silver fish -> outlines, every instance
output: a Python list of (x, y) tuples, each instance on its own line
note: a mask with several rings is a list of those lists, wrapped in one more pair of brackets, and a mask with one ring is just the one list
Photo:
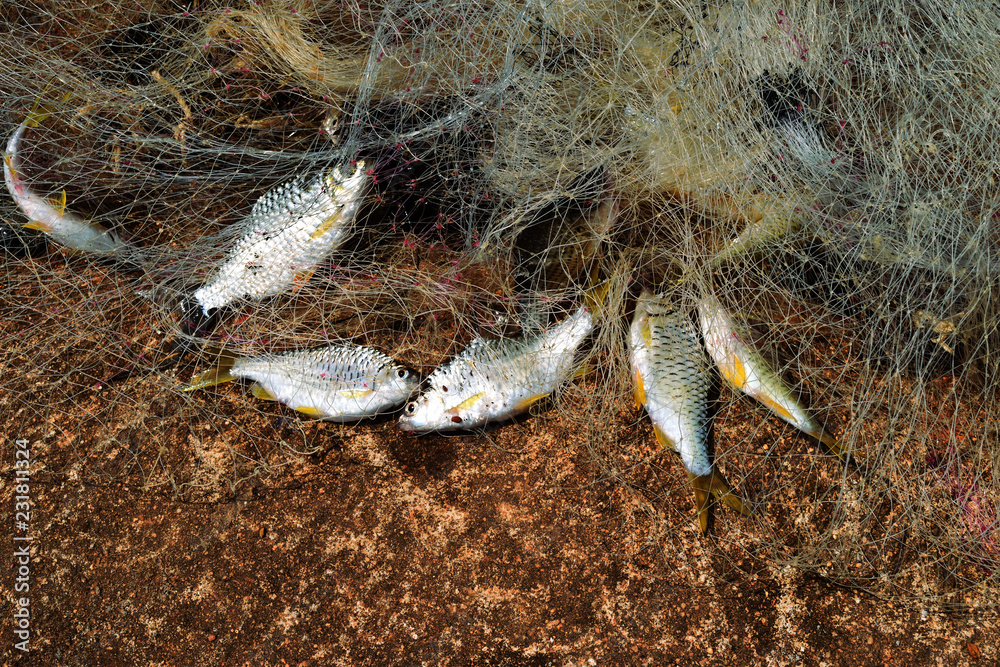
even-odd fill
[(66, 194), (64, 189), (59, 200), (49, 200), (32, 191), (21, 177), (20, 143), (29, 127), (37, 127), (49, 114), (38, 110), (36, 105), (24, 122), (20, 124), (7, 143), (4, 159), (4, 175), (6, 186), (14, 201), (30, 220), (23, 227), (43, 232), (56, 242), (72, 250), (91, 253), (112, 254), (128, 246), (114, 232), (93, 221), (87, 221), (66, 209)]
[(698, 311), (705, 347), (718, 367), (722, 376), (729, 385), (757, 400), (786, 422), (823, 443), (841, 458), (846, 460), (847, 453), (837, 440), (828, 434), (802, 406), (793, 394), (770, 368), (758, 352), (741, 340), (729, 314), (715, 296), (707, 295), (698, 302)]
[(306, 415), (333, 421), (353, 421), (390, 411), (405, 401), (419, 386), (419, 376), (387, 355), (370, 348), (351, 344), (337, 344), (322, 348), (251, 357), (224, 356), (218, 366), (196, 375), (181, 389), (190, 391), (240, 378), (255, 380), (252, 391), (256, 398), (278, 401)]
[(582, 307), (549, 331), (527, 338), (492, 340), (478, 337), (448, 364), (437, 369), (428, 378), (429, 388), (417, 399), (406, 406), (398, 422), (403, 431), (412, 432), (474, 428), (490, 422), (508, 419), (527, 410), (534, 403), (545, 398), (574, 376), (576, 351), (595, 326), (589, 308)]
[(210, 310), (228, 305), (240, 298), (260, 299), (296, 289), (307, 282), (317, 267), (343, 240), (363, 199), (368, 181), (363, 161), (358, 161), (354, 173), (349, 177), (337, 167), (325, 170), (318, 176), (297, 178), (276, 187), (264, 194), (254, 205), (243, 224), (249, 229), (230, 251), (221, 268), (192, 295), (207, 317)]
[(708, 420), (708, 393), (711, 381), (704, 353), (699, 344), (697, 331), (688, 317), (646, 292), (638, 300), (630, 331), (631, 361), (635, 377), (634, 395), (637, 405), (646, 410), (652, 422), (658, 443), (679, 453), (695, 494), (701, 532), (706, 534), (708, 526), (707, 506), (710, 494), (745, 515), (750, 513), (709, 458), (707, 446)]

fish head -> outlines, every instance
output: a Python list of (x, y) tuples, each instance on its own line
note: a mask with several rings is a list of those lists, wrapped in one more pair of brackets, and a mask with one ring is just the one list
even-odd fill
[(339, 165), (331, 170), (329, 177), (334, 186), (334, 196), (344, 204), (359, 199), (363, 192), (367, 179), (366, 164), (364, 160), (358, 160), (355, 164), (355, 169), (353, 173), (349, 172), (348, 165)]
[(408, 433), (422, 433), (447, 428), (448, 420), (445, 414), (447, 410), (442, 397), (439, 393), (430, 390), (406, 404), (398, 421), (399, 428)]
[(418, 373), (400, 364), (392, 363), (381, 371), (378, 391), (383, 397), (386, 404), (396, 406), (411, 396), (417, 389), (421, 381)]
[(193, 293), (183, 306), (184, 312), (189, 312), (194, 311), (196, 306), (200, 308), (204, 317), (210, 317), (223, 305), (223, 301), (217, 294), (218, 290), (212, 285), (203, 285), (193, 292)]
[(475, 393), (468, 397), (469, 391), (455, 392), (443, 384), (433, 385), (420, 396), (406, 405), (399, 420), (399, 425), (402, 430), (410, 433), (474, 428), (485, 423), (485, 417), (481, 412), (485, 393)]
[(179, 319), (182, 331), (186, 334), (197, 335), (211, 332), (218, 323), (221, 308), (205, 306), (196, 295), (192, 297), (184, 297), (177, 299), (173, 309)]

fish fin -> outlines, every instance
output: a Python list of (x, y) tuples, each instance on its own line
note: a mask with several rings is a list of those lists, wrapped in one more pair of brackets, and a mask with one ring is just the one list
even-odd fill
[(573, 374), (573, 378), (576, 379), (581, 377), (589, 373), (595, 369), (594, 364), (586, 363), (581, 365), (579, 369)]
[(303, 271), (296, 272), (293, 281), (293, 286), (292, 291), (296, 292), (304, 286), (311, 278), (315, 272), (315, 269), (311, 269)]
[(362, 390), (342, 390), (338, 392), (339, 395), (346, 398), (361, 398), (375, 393), (374, 390), (368, 389)]
[(583, 295), (583, 304), (592, 314), (594, 320), (600, 320), (605, 310), (607, 298), (612, 283), (608, 280), (597, 282), (597, 273), (598, 269), (595, 267), (590, 283)]
[(647, 346), (651, 347), (653, 343), (652, 338), (652, 330), (648, 318), (641, 321), (640, 329), (640, 333)]
[(321, 237), (333, 228), (337, 223), (343, 219), (339, 211), (324, 220), (310, 236), (311, 241)]
[(725, 478), (713, 465), (710, 474), (701, 476), (689, 475), (690, 480), (693, 487), (713, 496), (724, 504), (746, 516), (752, 515), (752, 513), (734, 492)]
[(292, 408), (297, 412), (299, 412), (308, 416), (322, 418), (328, 416), (324, 412), (317, 408), (303, 405)]
[[(23, 123), (26, 127), (31, 128), (37, 127), (47, 119), (55, 111), (55, 104), (49, 104), (42, 101), (51, 84), (51, 80), (35, 99), (32, 106)], [(60, 104), (69, 100), (71, 96), (71, 92), (67, 91), (59, 101)]]
[(11, 179), (13, 181), (18, 181), (18, 174), (17, 170), (13, 167), (13, 155), (9, 153), (5, 153), (4, 160), (6, 165), (10, 173)]
[(58, 197), (49, 198), (48, 202), (56, 211), (61, 218), (65, 215), (66, 204), (67, 198), (65, 188)]
[(474, 395), (463, 401), (459, 404), (450, 410), (457, 411), (466, 409), (470, 407), (480, 400), (485, 394), (485, 392), (481, 392)]
[(254, 383), (251, 387), (251, 392), (254, 397), (261, 400), (270, 401), (277, 401), (277, 397), (259, 383)]
[(228, 369), (217, 366), (201, 372), (193, 376), (189, 382), (180, 389), (186, 392), (193, 391), (199, 389), (213, 386), (237, 379), (230, 373)]
[(587, 260), (592, 263), (587, 284), (582, 297), (583, 305), (589, 309), (595, 320), (600, 320), (606, 308), (606, 304), (611, 285), (611, 280), (601, 280), (601, 264), (596, 251), (600, 244), (599, 240), (594, 249), (593, 256)]
[[(777, 415), (789, 423), (798, 426), (795, 419), (789, 411), (779, 403), (768, 396), (762, 394), (758, 395), (755, 395), (755, 398)], [(818, 435), (816, 439), (820, 439)]]
[(28, 229), (49, 233), (52, 227), (48, 224), (40, 221), (31, 221), (24, 224), (23, 228)]
[(635, 402), (637, 408), (641, 409), (645, 406), (646, 400), (646, 396), (644, 382), (641, 374), (636, 371), (634, 389), (633, 393)]
[(676, 451), (676, 448), (674, 444), (667, 436), (658, 425), (653, 425), (654, 433), (658, 443), (662, 448)]
[(211, 351), (219, 358), (216, 365), (211, 368), (194, 375), (188, 383), (181, 388), (182, 391), (188, 392), (203, 388), (210, 387), (237, 379), (230, 372), (234, 363), (237, 361), (238, 357), (226, 351), (216, 349)]
[(820, 428), (815, 432), (807, 432), (807, 434), (819, 441), (840, 459), (845, 463), (852, 459), (856, 464), (864, 460), (864, 456), (860, 454), (857, 450), (850, 451), (834, 437)]
[(694, 483), (695, 477), (690, 476), (692, 484), (692, 488), (695, 495), (695, 503), (699, 524), (700, 534), (705, 535), (708, 531), (708, 524), (709, 516), (708, 511), (709, 493)]
[(731, 356), (732, 367), (728, 368), (723, 368), (720, 364), (719, 368), (724, 378), (734, 386), (743, 391), (747, 378), (745, 366), (734, 352)]
[(29, 128), (36, 128), (46, 120), (53, 111), (52, 107), (48, 105), (42, 104), (39, 96), (23, 122), (24, 125)]
[(527, 397), (518, 402), (515, 406), (515, 411), (521, 411), (526, 409), (532, 405), (548, 397), (548, 393), (543, 394), (538, 394)]

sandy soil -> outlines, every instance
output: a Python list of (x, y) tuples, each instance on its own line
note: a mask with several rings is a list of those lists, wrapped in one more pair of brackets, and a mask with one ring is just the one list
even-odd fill
[[(31, 479), (30, 652), (15, 651), (8, 619), (3, 665), (377, 665), (390, 664), (593, 665), (688, 664), (713, 665), (987, 665), (998, 660), (998, 620), (995, 612), (942, 612), (932, 603), (886, 601), (753, 553), (755, 525), (717, 507), (710, 537), (699, 537), (680, 467), (667, 459), (661, 468), (674, 486), (655, 499), (605, 478), (587, 448), (578, 445), (562, 420), (548, 413), (471, 436), (410, 438), (388, 421), (352, 426), (300, 421), (281, 405), (265, 404), (247, 413), (246, 387), (232, 386), (182, 399), (169, 373), (153, 378), (137, 371), (103, 385), (77, 380), (63, 394), (51, 379), (59, 367), (36, 363), (35, 374), (14, 370), (30, 339), (7, 339), (6, 385), (13, 389), (0, 406), (6, 437), (0, 517), (7, 532), (14, 526), (13, 437), (28, 438), (34, 460)], [(15, 561), (7, 535), (4, 614), (13, 615)], [(640, 460), (652, 434), (638, 426), (620, 433), (623, 440), (634, 440)]]

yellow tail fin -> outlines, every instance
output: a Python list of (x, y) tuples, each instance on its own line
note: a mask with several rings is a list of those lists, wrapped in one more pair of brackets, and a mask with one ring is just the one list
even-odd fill
[(809, 435), (817, 439), (839, 458), (845, 463), (852, 460), (856, 464), (865, 460), (864, 456), (857, 450), (850, 451), (832, 436), (821, 429), (816, 433), (809, 433)]
[(610, 290), (611, 284), (610, 280), (600, 280), (600, 263), (595, 261), (588, 281), (588, 285), (584, 291), (582, 299), (584, 304), (590, 311), (595, 321), (600, 320), (606, 308), (607, 296)]
[(68, 90), (57, 103), (44, 103), (44, 98), (51, 86), (51, 80), (43, 89), (35, 99), (29, 112), (23, 123), (26, 127), (33, 128), (37, 127), (42, 123), (55, 111), (57, 104), (65, 103), (72, 96)]
[(188, 392), (224, 383), (237, 379), (230, 372), (238, 357), (224, 350), (213, 350), (218, 358), (216, 365), (211, 368), (194, 375), (188, 383), (181, 388), (182, 391)]
[(594, 320), (600, 320), (605, 309), (607, 295), (610, 290), (610, 281), (604, 281), (595, 285), (594, 284), (585, 291), (583, 298), (584, 305), (589, 309), (593, 316)]
[(700, 476), (689, 474), (689, 479), (695, 495), (701, 533), (706, 535), (708, 528), (708, 506), (709, 496), (713, 496), (724, 504), (746, 516), (752, 515), (752, 513), (732, 490), (729, 484), (722, 474), (713, 466), (711, 474)]

